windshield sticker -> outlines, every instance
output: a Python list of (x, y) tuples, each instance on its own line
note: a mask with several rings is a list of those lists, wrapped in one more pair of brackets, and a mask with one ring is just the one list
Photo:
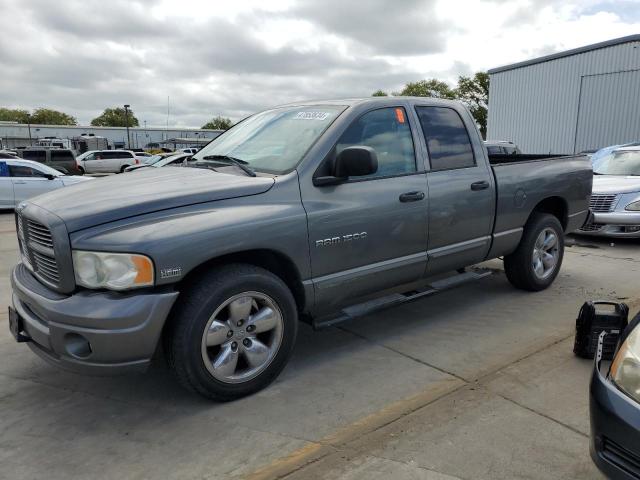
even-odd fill
[(301, 111), (295, 115), (294, 119), (307, 120), (326, 120), (330, 116), (330, 112), (308, 111)]

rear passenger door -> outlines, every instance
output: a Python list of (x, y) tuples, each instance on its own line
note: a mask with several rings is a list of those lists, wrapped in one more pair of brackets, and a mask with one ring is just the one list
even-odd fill
[[(429, 198), (428, 274), (434, 274), (455, 269), (482, 261), (486, 256), (490, 247), (495, 205), (495, 196), (493, 175), (485, 159), (481, 141), (471, 117), (466, 110), (440, 106), (418, 106), (416, 110), (424, 135), (429, 156), (430, 170), (427, 174)], [(473, 142), (470, 135), (475, 135)]]

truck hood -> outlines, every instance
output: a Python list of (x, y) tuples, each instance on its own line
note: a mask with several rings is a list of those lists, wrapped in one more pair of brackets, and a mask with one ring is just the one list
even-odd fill
[(250, 177), (221, 173), (198, 168), (168, 167), (143, 169), (135, 174), (120, 174), (76, 184), (71, 188), (59, 189), (34, 198), (31, 202), (61, 218), (65, 223), (69, 233), (94, 226), (146, 213), (194, 204), (264, 193), (272, 187), (276, 180), (269, 177)]
[(592, 192), (595, 194), (607, 194), (630, 193), (640, 191), (640, 176), (629, 176), (607, 175), (594, 175)]

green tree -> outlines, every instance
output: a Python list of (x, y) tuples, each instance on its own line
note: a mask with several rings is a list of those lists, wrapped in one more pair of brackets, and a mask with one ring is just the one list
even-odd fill
[(220, 116), (216, 116), (200, 128), (204, 129), (223, 130), (227, 130), (233, 126), (231, 119)]
[(44, 108), (35, 109), (31, 116), (31, 123), (35, 124), (52, 125), (77, 125), (77, 121), (76, 118), (63, 112)]
[(388, 96), (388, 94), (384, 91), (380, 89), (372, 93), (372, 96), (375, 97), (379, 97)]
[(405, 85), (402, 91), (393, 93), (394, 95), (401, 96), (411, 96), (430, 97), (448, 99), (456, 99), (456, 92), (452, 89), (451, 89), (447, 83), (436, 79), (429, 79), (415, 82), (410, 82)]
[(30, 114), (28, 110), (20, 109), (12, 109), (0, 107), (0, 121), (5, 121), (23, 123), (28, 123), (29, 121)]
[(489, 85), (489, 75), (485, 72), (477, 72), (472, 77), (460, 76), (458, 79), (458, 85), (455, 91), (456, 97), (466, 105), (479, 127), (482, 137), (486, 139), (487, 125)]
[[(123, 127), (127, 126), (125, 115), (125, 109), (120, 107), (114, 108), (106, 108), (101, 115), (95, 118), (91, 122), (92, 126)], [(135, 126), (139, 126), (139, 122), (132, 110), (128, 110), (128, 124), (130, 127)]]

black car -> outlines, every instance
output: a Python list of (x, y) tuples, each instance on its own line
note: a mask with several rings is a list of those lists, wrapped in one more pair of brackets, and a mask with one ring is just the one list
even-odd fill
[(618, 348), (608, 369), (602, 367), (598, 358), (596, 360), (590, 388), (590, 406), (591, 436), (590, 449), (592, 458), (600, 470), (611, 479), (640, 479), (640, 326), (640, 314), (638, 314), (624, 331), (620, 340)]

